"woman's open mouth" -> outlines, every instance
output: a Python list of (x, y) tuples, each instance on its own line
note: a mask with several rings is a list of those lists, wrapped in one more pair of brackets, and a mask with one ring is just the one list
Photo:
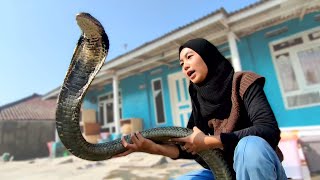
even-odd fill
[(196, 75), (194, 70), (190, 71), (188, 71), (187, 74), (191, 80), (192, 79), (195, 78), (195, 74)]
[(192, 73), (193, 75), (195, 71), (193, 69), (192, 71), (188, 71), (187, 74), (189, 77), (192, 76)]

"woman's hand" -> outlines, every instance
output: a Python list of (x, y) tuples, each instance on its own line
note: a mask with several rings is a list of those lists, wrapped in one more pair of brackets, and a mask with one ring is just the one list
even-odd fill
[(186, 137), (180, 138), (172, 138), (171, 141), (176, 142), (180, 142), (185, 143), (183, 147), (182, 145), (182, 149), (188, 152), (193, 154), (193, 155), (201, 151), (210, 149), (211, 148), (217, 148), (220, 146), (222, 146), (220, 139), (219, 139), (215, 136), (209, 136), (205, 135), (202, 131), (195, 126), (194, 126), (192, 134)]
[(157, 144), (150, 140), (143, 137), (140, 132), (135, 132), (137, 133), (131, 133), (131, 136), (132, 144), (128, 143), (123, 136), (121, 139), (121, 142), (123, 146), (128, 150), (124, 152), (116, 155), (112, 157), (120, 157), (125, 156), (132, 153), (133, 152), (144, 152), (153, 154), (155, 153)]

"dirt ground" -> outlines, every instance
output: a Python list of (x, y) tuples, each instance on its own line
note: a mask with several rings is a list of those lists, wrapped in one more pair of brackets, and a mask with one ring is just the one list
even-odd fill
[[(23, 161), (0, 162), (0, 180), (89, 180), (158, 180), (171, 180), (178, 176), (188, 172), (203, 168), (192, 160), (172, 160), (172, 159), (157, 155), (152, 155), (144, 153), (134, 153), (124, 157), (116, 158), (98, 162), (83, 160), (71, 155), (66, 157), (56, 158), (45, 158)], [(302, 168), (304, 176), (303, 180), (320, 180), (320, 176), (313, 176), (310, 178), (308, 169), (305, 165)]]
[(3, 180), (70, 180), (102, 180), (151, 180), (149, 179), (158, 180), (168, 180), (183, 174), (187, 172), (201, 168), (202, 167), (195, 162), (190, 160), (173, 160), (160, 156), (141, 153), (134, 153), (126, 157), (116, 158), (104, 161), (95, 162), (83, 160), (73, 156), (58, 158), (43, 158), (26, 161), (22, 161), (0, 162), (0, 179)]

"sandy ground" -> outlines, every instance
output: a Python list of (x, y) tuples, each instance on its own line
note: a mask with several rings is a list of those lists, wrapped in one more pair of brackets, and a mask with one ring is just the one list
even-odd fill
[(174, 160), (161, 156), (142, 153), (134, 153), (127, 156), (103, 161), (96, 162), (83, 160), (73, 156), (58, 158), (46, 158), (24, 161), (0, 162), (0, 180), (72, 180), (102, 180), (151, 180), (168, 180), (190, 171), (202, 168), (195, 161), (189, 160)]
[[(134, 153), (124, 157), (116, 158), (104, 161), (95, 162), (83, 160), (73, 156), (57, 158), (45, 158), (23, 161), (0, 162), (0, 180), (89, 180), (158, 180), (171, 180), (178, 176), (190, 171), (201, 169), (202, 167), (192, 160), (172, 160), (172, 159), (157, 155), (152, 155), (144, 153)], [(320, 180), (320, 176), (316, 176), (310, 177), (309, 172), (306, 166), (302, 167), (304, 180)]]

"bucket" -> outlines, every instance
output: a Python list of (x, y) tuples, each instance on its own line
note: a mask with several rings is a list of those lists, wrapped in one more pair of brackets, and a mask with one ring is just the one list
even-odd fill
[(3, 162), (8, 162), (10, 159), (10, 153), (4, 152), (6, 153), (3, 153), (1, 158)]
[(298, 139), (297, 133), (293, 132), (284, 132), (282, 133), (281, 134), (281, 140), (279, 143), (279, 147), (284, 155), (284, 159), (282, 163), (283, 166), (285, 171), (288, 178), (297, 179), (303, 179), (303, 177), (301, 161), (299, 154)]

